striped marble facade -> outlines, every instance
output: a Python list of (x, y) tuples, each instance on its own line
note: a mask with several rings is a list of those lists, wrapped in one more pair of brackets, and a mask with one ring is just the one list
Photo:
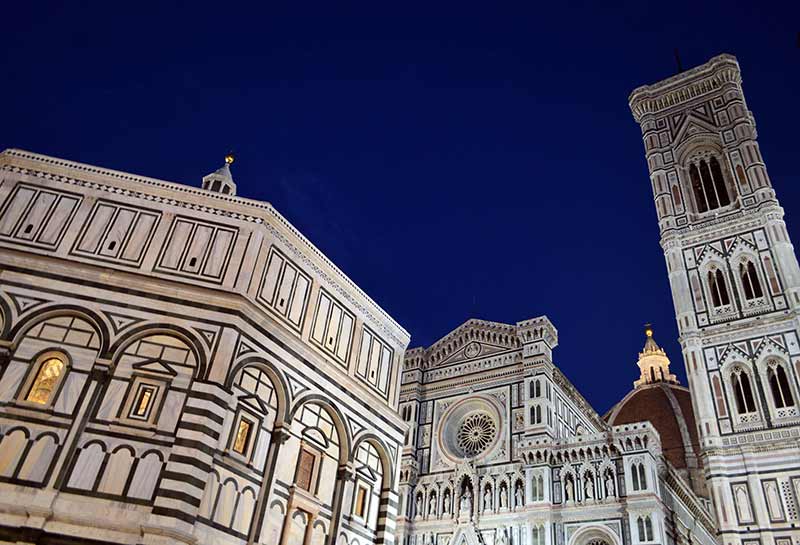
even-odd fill
[[(9, 149), (0, 158), (0, 541), (27, 543), (189, 543), (340, 544), (394, 543), (400, 449), (406, 427), (397, 414), (400, 368), (409, 335), (268, 204), (234, 196), (235, 184), (207, 184), (204, 190)], [(227, 165), (209, 177), (231, 178)]]

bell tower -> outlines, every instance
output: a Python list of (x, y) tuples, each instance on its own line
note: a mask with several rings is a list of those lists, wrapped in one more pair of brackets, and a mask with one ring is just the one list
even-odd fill
[(788, 544), (800, 538), (797, 526), (800, 489), (800, 402), (798, 395), (800, 368), (800, 345), (798, 339), (800, 303), (800, 268), (783, 220), (784, 212), (777, 199), (760, 152), (754, 118), (745, 101), (738, 61), (731, 55), (719, 55), (704, 64), (657, 83), (637, 88), (629, 97), (629, 105), (641, 130), (687, 373), (702, 446), (706, 476), (724, 544)]

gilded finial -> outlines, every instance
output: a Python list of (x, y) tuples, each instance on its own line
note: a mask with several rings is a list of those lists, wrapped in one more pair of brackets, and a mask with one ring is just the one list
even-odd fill
[(645, 324), (645, 333), (647, 337), (652, 337), (653, 335), (653, 330), (651, 324), (647, 323), (649, 324)]
[(229, 152), (225, 157), (225, 163), (229, 165), (230, 165), (234, 162), (235, 158), (232, 152)]

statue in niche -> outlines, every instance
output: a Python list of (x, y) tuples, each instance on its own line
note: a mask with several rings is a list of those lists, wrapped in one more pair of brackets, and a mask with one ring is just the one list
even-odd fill
[(435, 515), (436, 513), (436, 497), (435, 493), (430, 495), (428, 513), (430, 515)]
[(605, 489), (606, 497), (609, 498), (614, 497), (615, 494), (614, 487), (613, 473), (610, 470), (606, 472)]
[(472, 513), (472, 495), (471, 490), (466, 486), (464, 492), (461, 497), (461, 509), (460, 509), (462, 513)]
[(444, 495), (443, 496), (443, 503), (442, 510), (443, 514), (449, 514), (449, 508), (450, 496), (449, 491), (445, 491)]
[(503, 483), (500, 488), (499, 507), (502, 508), (508, 508), (508, 491), (506, 486)]
[(567, 476), (564, 481), (564, 487), (565, 501), (568, 502), (574, 501), (574, 486), (572, 478), (569, 476)]
[(594, 485), (592, 476), (587, 474), (586, 479), (585, 491), (585, 495), (586, 499), (594, 499)]
[(485, 491), (483, 498), (483, 509), (486, 511), (490, 511), (492, 508), (492, 502), (491, 489), (486, 486)]
[(515, 506), (517, 507), (521, 507), (524, 503), (524, 499), (522, 487), (522, 484), (518, 482), (516, 486), (515, 495)]
[(418, 494), (417, 497), (416, 506), (416, 510), (417, 516), (422, 516), (424, 512), (423, 509), (423, 499), (422, 494)]

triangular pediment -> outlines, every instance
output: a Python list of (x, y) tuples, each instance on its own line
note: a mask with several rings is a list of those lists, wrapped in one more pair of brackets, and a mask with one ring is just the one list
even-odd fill
[(735, 344), (730, 344), (726, 346), (718, 360), (720, 364), (723, 364), (730, 360), (744, 359), (746, 361), (749, 357), (746, 345), (744, 346), (739, 345)]
[(172, 367), (160, 360), (152, 358), (154, 359), (145, 359), (131, 365), (135, 370), (146, 371), (173, 376), (177, 376), (177, 372)]
[(717, 139), (719, 138), (718, 130), (713, 124), (710, 119), (708, 120), (701, 118), (699, 113), (693, 111), (683, 119), (680, 127), (677, 131), (674, 141), (678, 146), (685, 142), (696, 137), (708, 136)]
[(437, 366), (452, 363), (458, 361), (475, 359), (510, 350), (517, 349), (520, 345), (514, 325), (475, 319), (470, 319), (432, 345), (426, 352), (427, 366)]
[(783, 339), (779, 336), (772, 336), (761, 340), (755, 348), (754, 351), (754, 356), (757, 358), (763, 355), (780, 354), (789, 354), (783, 344)]

